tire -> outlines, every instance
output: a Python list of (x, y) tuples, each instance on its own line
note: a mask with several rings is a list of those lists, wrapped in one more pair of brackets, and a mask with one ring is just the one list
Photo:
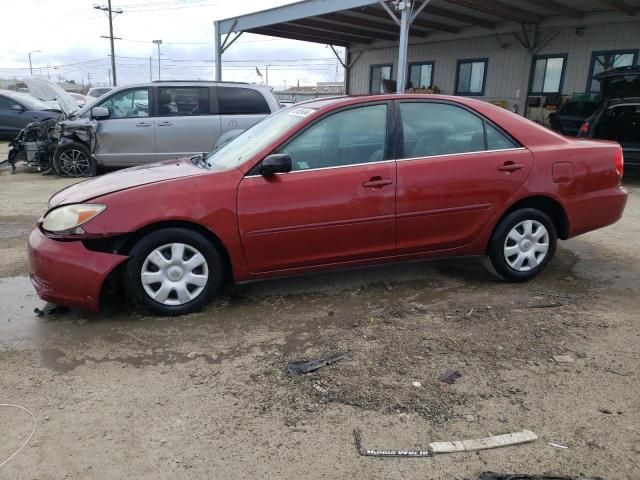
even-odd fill
[(133, 248), (124, 269), (124, 281), (128, 297), (135, 304), (154, 314), (162, 316), (175, 316), (189, 314), (200, 310), (207, 305), (218, 292), (222, 286), (224, 278), (223, 262), (219, 253), (209, 240), (199, 233), (183, 228), (168, 228), (153, 232), (142, 238)]
[[(513, 212), (503, 218), (496, 228), (491, 238), (488, 251), (488, 259), (495, 274), (504, 280), (512, 282), (523, 282), (531, 280), (544, 270), (555, 254), (557, 243), (557, 233), (554, 223), (545, 213), (533, 208), (525, 208)], [(487, 269), (491, 272), (491, 268)]]
[(97, 167), (95, 159), (91, 155), (89, 150), (84, 144), (77, 142), (66, 143), (57, 148), (54, 153), (53, 165), (56, 171), (59, 176), (79, 177), (92, 177), (96, 175), (97, 171)]

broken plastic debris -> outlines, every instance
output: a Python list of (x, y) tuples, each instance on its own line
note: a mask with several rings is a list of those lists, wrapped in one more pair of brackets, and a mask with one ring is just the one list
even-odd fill
[(363, 456), (388, 457), (429, 457), (439, 453), (449, 453), (482, 450), (502, 447), (531, 442), (538, 438), (536, 434), (528, 430), (478, 439), (467, 440), (448, 442), (433, 442), (429, 444), (428, 450), (374, 450), (365, 448), (362, 444), (361, 433), (359, 430), (354, 430), (353, 434), (358, 453)]
[(458, 371), (452, 370), (447, 370), (438, 377), (438, 380), (445, 383), (450, 384), (454, 384), (457, 379), (461, 377), (461, 375)]
[(548, 442), (549, 445), (556, 448), (564, 449), (568, 449), (569, 447), (565, 445), (552, 442)]
[(326, 366), (344, 359), (349, 356), (349, 352), (346, 352), (319, 358), (314, 360), (294, 362), (290, 362), (287, 367), (287, 371), (290, 373), (306, 373), (314, 371)]
[(448, 453), (489, 449), (531, 442), (538, 438), (534, 432), (527, 430), (523, 431), (477, 439), (448, 442), (433, 442), (429, 444), (430, 450), (435, 453)]

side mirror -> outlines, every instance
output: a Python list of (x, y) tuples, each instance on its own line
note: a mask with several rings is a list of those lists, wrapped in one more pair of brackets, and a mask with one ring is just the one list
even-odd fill
[(93, 107), (91, 110), (91, 114), (92, 118), (99, 120), (108, 118), (110, 115), (109, 109), (105, 107), (101, 107), (97, 106), (99, 107)]
[(22, 105), (17, 104), (13, 104), (11, 108), (14, 111), (22, 112), (26, 110)]
[(291, 157), (287, 154), (273, 154), (266, 157), (262, 162), (260, 169), (260, 174), (266, 177), (272, 176), (277, 173), (289, 173), (292, 169), (292, 162)]

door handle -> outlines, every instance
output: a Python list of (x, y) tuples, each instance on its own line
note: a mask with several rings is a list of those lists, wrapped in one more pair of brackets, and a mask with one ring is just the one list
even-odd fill
[(382, 177), (376, 176), (378, 177), (372, 177), (370, 180), (363, 183), (363, 187), (370, 188), (381, 188), (385, 186), (390, 185), (393, 183), (391, 179), (383, 179)]
[(513, 172), (519, 170), (523, 168), (523, 164), (518, 164), (511, 161), (507, 161), (509, 162), (506, 162), (502, 165), (496, 168), (500, 171), (507, 172)]
[(162, 122), (155, 124), (158, 126), (172, 126), (173, 124), (172, 122), (164, 121), (166, 122)]
[(136, 127), (149, 127), (152, 125), (149, 123), (144, 122), (140, 122), (136, 124)]

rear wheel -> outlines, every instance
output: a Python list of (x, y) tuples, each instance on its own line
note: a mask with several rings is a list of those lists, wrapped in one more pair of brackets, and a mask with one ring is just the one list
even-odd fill
[(182, 315), (197, 311), (206, 306), (223, 284), (223, 267), (221, 258), (215, 247), (202, 235), (191, 230), (179, 228), (169, 228), (150, 233), (135, 245), (125, 268), (125, 283), (128, 295), (133, 302), (154, 314), (166, 316)]
[(54, 159), (53, 163), (57, 174), (61, 176), (78, 177), (88, 177), (95, 176), (97, 172), (96, 162), (91, 156), (88, 148), (80, 142), (72, 142), (63, 145), (57, 148), (54, 154)]
[(557, 242), (557, 235), (555, 226), (549, 217), (544, 213), (536, 209), (527, 208), (515, 211), (505, 217), (500, 223), (492, 236), (489, 248), (489, 260), (492, 271), (505, 280), (516, 282), (528, 281), (538, 275), (547, 265), (555, 254)]

